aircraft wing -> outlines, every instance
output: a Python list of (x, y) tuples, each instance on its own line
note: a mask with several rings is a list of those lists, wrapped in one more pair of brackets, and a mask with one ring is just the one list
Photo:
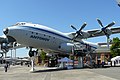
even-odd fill
[[(75, 39), (78, 40), (90, 38), (95, 37), (104, 36), (105, 34), (103, 32), (99, 33), (101, 30), (102, 29), (92, 29), (94, 30), (90, 30), (84, 31), (82, 36), (80, 35)], [(111, 34), (113, 34), (120, 33), (120, 26), (116, 27), (114, 27), (110, 28), (111, 32)], [(71, 33), (73, 37), (77, 34), (74, 32)]]
[[(95, 30), (91, 30), (86, 32), (90, 34), (90, 36), (88, 38), (96, 37), (102, 36), (106, 35), (102, 32), (98, 34), (96, 33), (102, 31), (98, 29), (97, 29)], [(114, 28), (110, 28), (110, 29), (112, 33), (113, 34), (120, 33), (120, 27), (112, 27)]]

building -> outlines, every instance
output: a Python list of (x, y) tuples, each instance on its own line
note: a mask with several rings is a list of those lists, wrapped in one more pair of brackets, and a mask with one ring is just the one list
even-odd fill
[[(97, 65), (98, 63), (102, 64), (100, 63), (105, 62), (107, 65), (109, 61), (110, 62), (111, 57), (110, 53), (110, 49), (108, 49), (107, 44), (108, 43), (98, 43), (99, 46), (97, 50), (96, 48), (96, 52), (92, 54), (92, 58), (96, 61)], [(111, 46), (111, 45), (110, 44), (110, 46)]]

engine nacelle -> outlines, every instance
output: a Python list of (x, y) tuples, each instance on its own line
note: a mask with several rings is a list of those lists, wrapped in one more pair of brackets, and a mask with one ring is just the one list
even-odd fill
[(8, 44), (9, 43), (1, 43), (0, 46), (2, 48), (0, 48), (4, 53), (5, 51), (5, 53), (9, 51)]
[(82, 37), (85, 39), (89, 37), (90, 35), (90, 34), (86, 32), (82, 32)]
[(120, 7), (120, 0), (116, 0), (119, 7)]
[(105, 29), (107, 30), (105, 32), (109, 35), (113, 34), (111, 33), (113, 32), (109, 29)]
[(72, 48), (74, 45), (75, 44), (69, 43), (62, 43), (59, 48), (61, 50), (67, 52), (71, 52)]

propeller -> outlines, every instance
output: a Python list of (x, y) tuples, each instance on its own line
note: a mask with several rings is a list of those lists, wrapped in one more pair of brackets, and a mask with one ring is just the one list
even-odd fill
[(9, 48), (13, 47), (13, 48), (18, 44), (14, 42), (17, 41), (12, 37), (7, 35), (9, 31), (9, 29), (7, 28), (3, 30), (4, 35), (1, 37), (0, 38), (2, 40), (0, 40), (2, 51), (7, 52), (9, 51)]
[(5, 53), (9, 51), (8, 48), (8, 43), (1, 43), (1, 50)]
[(17, 46), (17, 43), (13, 42), (10, 42), (7, 37), (3, 38), (1, 36), (0, 46), (1, 44), (1, 50), (5, 53), (6, 53), (10, 50), (8, 49), (12, 47), (13, 48)]
[(4, 53), (8, 52), (8, 42), (7, 38), (3, 37), (2, 36), (0, 41), (1, 49)]
[(100, 26), (102, 27), (100, 32), (95, 33), (98, 34), (99, 34), (103, 32), (105, 34), (107, 38), (107, 42), (108, 48), (109, 50), (109, 43), (110, 37), (110, 33), (108, 33), (108, 29), (109, 31), (111, 30), (107, 28), (114, 26), (113, 25), (116, 23), (114, 21), (109, 24), (108, 25), (104, 27), (100, 19), (97, 18), (97, 20)]
[(72, 24), (71, 27), (76, 31), (75, 36), (75, 38), (74, 36), (72, 40), (75, 40), (79, 35), (82, 36), (82, 31), (85, 27), (87, 24), (85, 21), (84, 23), (78, 31)]

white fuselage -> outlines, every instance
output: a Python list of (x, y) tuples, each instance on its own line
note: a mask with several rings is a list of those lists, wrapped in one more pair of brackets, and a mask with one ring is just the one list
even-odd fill
[[(29, 23), (17, 23), (17, 24), (10, 27), (8, 27), (8, 34), (7, 32), (6, 36), (10, 36), (16, 40), (16, 42), (17, 42), (26, 46), (31, 47), (43, 49), (46, 49), (56, 51), (64, 51), (64, 50), (59, 49), (61, 48), (61, 44), (68, 43), (72, 44), (72, 38), (67, 35), (66, 34), (55, 30), (42, 25), (35, 24)], [(70, 52), (72, 51), (68, 49), (68, 50), (65, 51), (66, 52)], [(79, 41), (82, 43), (83, 43), (83, 41)]]

